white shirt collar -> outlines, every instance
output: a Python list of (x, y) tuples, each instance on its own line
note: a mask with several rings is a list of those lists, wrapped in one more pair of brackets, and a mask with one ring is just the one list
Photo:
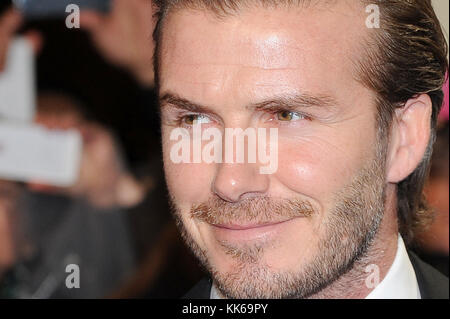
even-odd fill
[(223, 299), (219, 294), (216, 287), (213, 282), (211, 289), (210, 295), (210, 299)]
[(396, 255), (392, 264), (383, 280), (378, 284), (366, 298), (367, 299), (421, 299), (420, 291), (415, 272), (410, 260), (404, 243), (402, 237), (398, 234), (398, 243)]
[[(407, 253), (405, 245), (401, 236), (398, 234), (398, 243), (396, 255), (392, 264), (383, 280), (378, 284), (366, 298), (367, 299), (421, 299), (420, 291), (414, 269)], [(210, 299), (222, 299), (213, 283), (210, 294)]]

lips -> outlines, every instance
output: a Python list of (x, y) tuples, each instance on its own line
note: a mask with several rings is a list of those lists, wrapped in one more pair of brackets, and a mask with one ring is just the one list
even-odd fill
[(281, 221), (259, 222), (246, 223), (240, 222), (230, 222), (218, 224), (210, 224), (213, 237), (221, 243), (226, 242), (230, 244), (232, 243), (236, 244), (257, 241), (266, 241), (274, 239), (284, 233), (291, 222), (297, 218), (291, 218)]
[(270, 226), (274, 226), (288, 221), (290, 220), (282, 220), (284, 221), (266, 222), (262, 223), (242, 224), (233, 223), (221, 224), (217, 224), (213, 225), (213, 226), (224, 229), (231, 230), (237, 230), (237, 231), (241, 230), (245, 230), (256, 229)]

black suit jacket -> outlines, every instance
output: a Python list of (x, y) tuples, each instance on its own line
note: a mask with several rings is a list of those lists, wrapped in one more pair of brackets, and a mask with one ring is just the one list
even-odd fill
[[(412, 252), (408, 252), (412, 264), (415, 271), (422, 299), (449, 299), (449, 279), (431, 266), (427, 264), (420, 259)], [(212, 282), (210, 278), (204, 278), (199, 282), (184, 296), (184, 299), (210, 299), (210, 293), (212, 285)]]
[(449, 299), (449, 279), (441, 273), (428, 264), (424, 262), (418, 257), (413, 253), (409, 251), (408, 253), (412, 264), (415, 271), (422, 299)]

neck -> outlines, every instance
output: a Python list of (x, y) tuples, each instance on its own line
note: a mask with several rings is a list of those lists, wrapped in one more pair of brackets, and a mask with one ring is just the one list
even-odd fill
[(369, 283), (371, 283), (370, 279), (375, 271), (379, 271), (379, 283), (383, 280), (393, 263), (397, 251), (398, 241), (398, 232), (395, 187), (388, 189), (387, 192), (385, 207), (385, 212), (377, 233), (371, 245), (363, 256), (356, 261), (351, 269), (331, 284), (316, 294), (310, 297), (316, 299), (365, 299), (375, 287)]

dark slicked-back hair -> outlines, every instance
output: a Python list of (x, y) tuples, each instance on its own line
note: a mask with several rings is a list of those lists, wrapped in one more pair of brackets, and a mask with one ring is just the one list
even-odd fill
[[(403, 107), (408, 100), (422, 94), (428, 94), (432, 101), (431, 136), (427, 150), (420, 164), (411, 175), (399, 183), (397, 192), (399, 228), (400, 232), (407, 243), (412, 242), (414, 235), (428, 223), (432, 214), (423, 195), (423, 188), (429, 171), (432, 148), (435, 138), (437, 118), (443, 102), (443, 86), (448, 65), (447, 55), (448, 47), (441, 26), (432, 6), (431, 0), (359, 0), (363, 8), (368, 5), (378, 5), (380, 12), (380, 28), (368, 29), (368, 35), (362, 44), (362, 53), (355, 63), (359, 81), (377, 94), (378, 129), (382, 136), (388, 138), (395, 110)], [(253, 6), (274, 7), (285, 5), (304, 7), (316, 3), (328, 1), (332, 4), (332, 0), (154, 0), (159, 7), (158, 22), (155, 32), (156, 48), (155, 64), (157, 85), (159, 82), (158, 57), (164, 21), (168, 14), (176, 10), (183, 9), (206, 10), (220, 18), (235, 14), (244, 9)]]

